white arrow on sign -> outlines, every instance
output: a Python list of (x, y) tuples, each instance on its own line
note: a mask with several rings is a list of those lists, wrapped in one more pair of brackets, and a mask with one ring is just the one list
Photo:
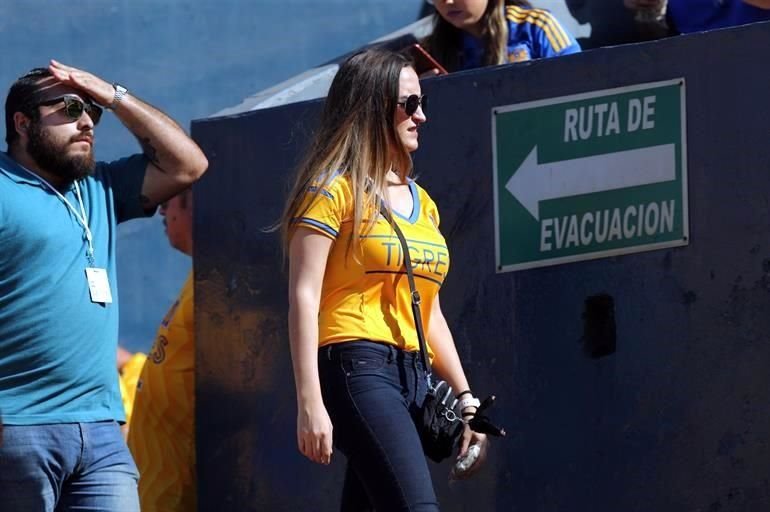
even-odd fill
[(539, 205), (540, 201), (669, 181), (675, 180), (675, 144), (667, 144), (656, 146), (636, 149), (542, 164), (538, 163), (537, 145), (535, 146), (504, 187), (539, 221)]

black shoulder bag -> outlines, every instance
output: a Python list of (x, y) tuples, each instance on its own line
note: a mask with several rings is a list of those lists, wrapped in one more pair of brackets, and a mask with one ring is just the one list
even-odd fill
[[(426, 374), (428, 392), (423, 403), (419, 427), (423, 450), (428, 457), (438, 463), (451, 455), (464, 429), (463, 420), (453, 411), (457, 400), (452, 394), (453, 388), (442, 380), (433, 385), (432, 374), (422, 322), (420, 306), (421, 300), (415, 284), (409, 249), (403, 233), (384, 204), (380, 202), (380, 212), (392, 227), (399, 239), (404, 257), (404, 263), (411, 294), (411, 304), (420, 350), (420, 358)], [(481, 405), (474, 416), (468, 423), (471, 429), (477, 432), (498, 436), (505, 436), (505, 430), (495, 426), (483, 412), (494, 403), (494, 396), (489, 396)]]

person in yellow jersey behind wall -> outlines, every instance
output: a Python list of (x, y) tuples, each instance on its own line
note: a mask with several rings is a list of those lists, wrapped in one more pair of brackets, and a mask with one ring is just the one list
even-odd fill
[[(196, 483), (194, 429), (194, 356), (193, 283), (192, 272), (188, 276), (179, 296), (162, 321), (138, 382), (128, 437), (128, 445), (139, 470), (139, 494), (142, 512), (196, 511)], [(160, 211), (163, 216), (167, 236), (171, 245), (185, 254), (192, 255), (192, 193), (188, 189), (162, 205)]]

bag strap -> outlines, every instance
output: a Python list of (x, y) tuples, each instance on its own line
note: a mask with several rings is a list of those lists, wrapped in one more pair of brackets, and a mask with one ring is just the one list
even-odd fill
[[(433, 389), (431, 380), (432, 374), (431, 368), (429, 363), (427, 345), (424, 334), (420, 311), (420, 295), (416, 289), (409, 251), (405, 237), (382, 200), (380, 206), (380, 212), (393, 228), (401, 244), (411, 295), (411, 303), (420, 349), (421, 360), (426, 371), (426, 377), (429, 390)], [(496, 397), (492, 395), (483, 401), (472, 418), (467, 422), (471, 429), (477, 432), (497, 436), (506, 436), (504, 428), (494, 425), (484, 412), (488, 408), (492, 406)], [(447, 394), (452, 393), (450, 388)], [(446, 401), (448, 396), (443, 399)]]
[(393, 228), (401, 244), (408, 282), (410, 290), (412, 312), (414, 317), (415, 326), (420, 348), (420, 355), (421, 361), (425, 370), (429, 388), (431, 387), (431, 380), (432, 372), (428, 356), (428, 351), (421, 316), (421, 310), (420, 306), (421, 302), (420, 294), (416, 288), (410, 255), (407, 243), (403, 233), (382, 200), (380, 203), (380, 212)]

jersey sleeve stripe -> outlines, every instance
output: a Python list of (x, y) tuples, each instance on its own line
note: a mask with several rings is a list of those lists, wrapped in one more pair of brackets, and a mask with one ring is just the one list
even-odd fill
[(562, 47), (559, 51), (564, 49), (571, 45), (571, 39), (569, 35), (563, 28), (560, 23), (551, 13), (546, 11), (542, 11), (541, 19), (546, 18), (549, 26), (558, 39), (562, 40)]
[(315, 193), (317, 190), (319, 194), (320, 194), (330, 199), (334, 199), (334, 196), (327, 190), (322, 188), (319, 192), (319, 188), (316, 186), (311, 186), (307, 189), (309, 193)]
[(338, 235), (338, 231), (326, 224), (316, 220), (304, 217), (303, 217), (293, 219), (293, 222), (299, 225), (300, 224), (326, 235), (336, 239)]
[(517, 24), (526, 23), (532, 24), (542, 29), (556, 53), (561, 52), (571, 44), (570, 38), (553, 15), (547, 11), (536, 9), (526, 10), (509, 7), (507, 13), (509, 19)]
[(550, 13), (546, 11), (541, 11), (538, 17), (541, 22), (547, 25), (548, 29), (555, 39), (557, 39), (560, 43), (555, 44), (554, 47), (557, 52), (560, 52), (566, 48), (571, 44), (569, 35), (564, 30), (556, 18)]
[(545, 21), (541, 19), (532, 19), (533, 24), (541, 28), (545, 33), (551, 45), (556, 53), (560, 53), (567, 46), (565, 42), (561, 39), (559, 35), (552, 25)]

